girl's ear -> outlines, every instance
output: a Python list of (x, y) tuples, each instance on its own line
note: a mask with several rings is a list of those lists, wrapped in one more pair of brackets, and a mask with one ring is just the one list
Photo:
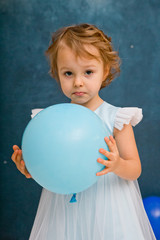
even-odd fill
[(104, 74), (103, 81), (105, 81), (107, 77), (108, 76), (110, 71), (110, 67), (108, 63), (104, 68)]

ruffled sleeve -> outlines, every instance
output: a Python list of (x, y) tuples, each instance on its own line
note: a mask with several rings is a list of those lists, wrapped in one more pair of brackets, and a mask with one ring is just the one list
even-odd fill
[(37, 109), (32, 109), (31, 112), (31, 118), (32, 118), (41, 111), (44, 110), (39, 108)]
[(142, 110), (141, 108), (133, 107), (125, 107), (123, 108), (119, 108), (117, 111), (115, 118), (115, 123), (114, 127), (118, 129), (118, 130), (122, 130), (124, 124), (129, 124), (130, 122), (132, 126), (136, 126), (142, 119), (143, 117)]

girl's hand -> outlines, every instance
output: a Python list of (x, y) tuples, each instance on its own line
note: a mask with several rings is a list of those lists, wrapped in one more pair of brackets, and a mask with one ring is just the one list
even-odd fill
[(101, 176), (106, 174), (110, 172), (114, 172), (119, 166), (120, 162), (120, 158), (118, 150), (115, 139), (114, 140), (113, 136), (109, 136), (109, 140), (108, 137), (105, 137), (105, 141), (109, 148), (110, 152), (103, 149), (104, 148), (99, 149), (100, 154), (101, 153), (109, 159), (107, 160), (103, 160), (105, 159), (98, 158), (97, 161), (105, 166), (105, 169), (104, 169), (96, 174), (97, 176)]
[(16, 145), (14, 145), (13, 148), (14, 152), (11, 157), (11, 158), (16, 165), (17, 169), (24, 175), (25, 175), (26, 178), (32, 178), (32, 177), (29, 173), (25, 166), (24, 160), (22, 158), (22, 150)]

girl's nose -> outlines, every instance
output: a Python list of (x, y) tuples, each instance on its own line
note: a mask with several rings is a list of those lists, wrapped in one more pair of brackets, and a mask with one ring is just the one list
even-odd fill
[(82, 77), (78, 76), (76, 78), (75, 76), (74, 83), (74, 87), (79, 87), (84, 85)]

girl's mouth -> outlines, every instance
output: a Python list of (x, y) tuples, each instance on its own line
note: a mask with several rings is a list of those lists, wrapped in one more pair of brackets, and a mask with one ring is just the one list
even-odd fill
[(86, 93), (82, 92), (75, 92), (73, 93), (77, 96), (82, 96)]

